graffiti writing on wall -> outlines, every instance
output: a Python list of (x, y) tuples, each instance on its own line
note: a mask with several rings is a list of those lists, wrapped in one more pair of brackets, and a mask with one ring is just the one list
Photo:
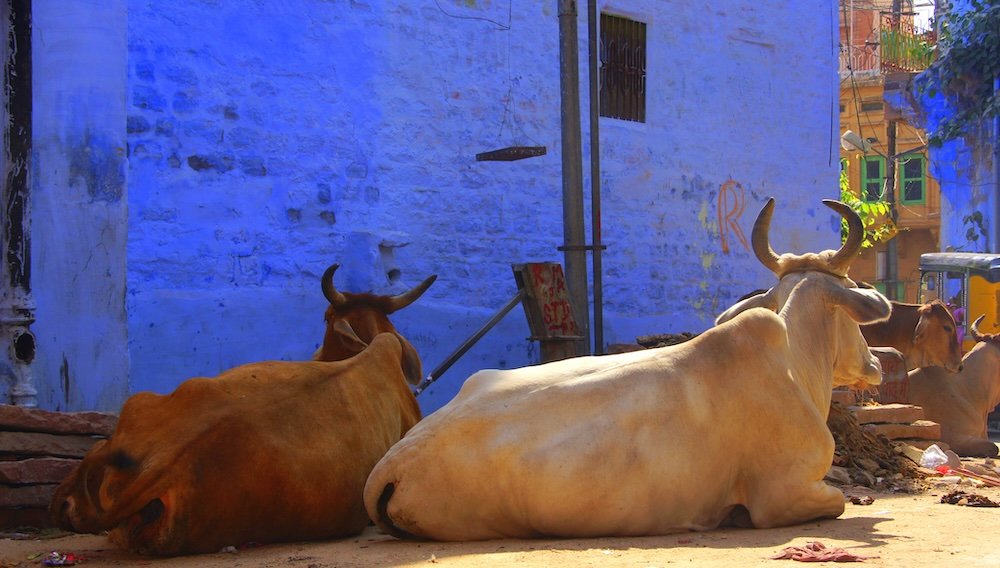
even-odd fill
[(572, 336), (578, 335), (578, 329), (572, 311), (561, 265), (554, 263), (530, 264), (532, 286), (541, 303), (542, 316), (547, 337)]
[(745, 249), (749, 250), (748, 244), (744, 234), (738, 223), (745, 209), (745, 190), (741, 184), (733, 180), (729, 180), (720, 186), (717, 208), (719, 229), (722, 249), (723, 253), (729, 253), (730, 240), (733, 236), (740, 242)]

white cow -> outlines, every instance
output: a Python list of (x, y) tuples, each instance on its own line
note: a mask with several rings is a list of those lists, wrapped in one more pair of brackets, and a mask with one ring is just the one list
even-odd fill
[(978, 326), (985, 316), (980, 316), (973, 324), (970, 331), (977, 344), (964, 356), (962, 370), (956, 374), (951, 374), (939, 367), (926, 367), (909, 372), (907, 394), (909, 403), (923, 407), (925, 417), (940, 424), (942, 441), (946, 443), (960, 456), (998, 457), (998, 446), (987, 436), (987, 419), (990, 412), (1000, 404), (1000, 334), (984, 334), (979, 331)]
[[(470, 540), (500, 538), (654, 535), (687, 530), (709, 530), (729, 521), (764, 528), (841, 515), (845, 507), (842, 493), (822, 481), (832, 459), (834, 443), (826, 423), (833, 381), (879, 383), (879, 363), (868, 351), (857, 324), (882, 320), (890, 314), (890, 303), (875, 291), (849, 288), (842, 277), (825, 273), (827, 264), (808, 266), (788, 277), (797, 280), (779, 313), (766, 309), (747, 309), (690, 341), (679, 345), (602, 357), (584, 357), (507, 371), (483, 370), (469, 378), (455, 399), (417, 425), (376, 465), (365, 486), (365, 507), (381, 529), (391, 534), (443, 540)], [(857, 250), (812, 257), (842, 261)], [(773, 201), (762, 211), (769, 217)]]

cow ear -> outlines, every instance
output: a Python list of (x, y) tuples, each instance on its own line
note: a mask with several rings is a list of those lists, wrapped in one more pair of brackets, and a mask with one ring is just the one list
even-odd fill
[(773, 288), (764, 293), (752, 296), (738, 302), (718, 316), (715, 321), (715, 325), (719, 325), (732, 319), (738, 314), (755, 307), (762, 307), (776, 312), (778, 308), (777, 300), (773, 293)]
[(406, 340), (401, 336), (397, 334), (399, 340), (402, 347), (402, 369), (407, 382), (413, 385), (418, 385), (422, 380), (422, 365), (415, 348)]
[(918, 344), (922, 341), (924, 334), (928, 325), (928, 319), (925, 314), (921, 314), (917, 324), (914, 330), (914, 335), (912, 340), (914, 344)]
[(875, 289), (851, 288), (846, 288), (834, 285), (830, 291), (835, 304), (846, 311), (853, 320), (860, 324), (866, 324), (880, 322), (888, 318), (891, 312), (891, 305), (887, 298)]
[(351, 326), (346, 320), (338, 319), (332, 326), (336, 334), (338, 339), (346, 349), (354, 355), (363, 351), (368, 346), (355, 332)]

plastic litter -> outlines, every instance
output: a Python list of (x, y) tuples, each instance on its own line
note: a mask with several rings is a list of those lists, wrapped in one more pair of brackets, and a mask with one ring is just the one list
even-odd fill
[(934, 469), (940, 466), (948, 463), (948, 456), (936, 444), (932, 444), (926, 448), (920, 458), (920, 465), (927, 468)]
[(52, 551), (42, 559), (42, 565), (47, 566), (73, 566), (84, 561), (83, 557), (70, 553), (63, 554), (56, 551)]

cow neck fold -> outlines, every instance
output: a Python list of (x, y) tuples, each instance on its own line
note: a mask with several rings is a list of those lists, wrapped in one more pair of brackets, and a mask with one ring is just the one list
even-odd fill
[[(893, 304), (893, 315), (891, 320), (859, 326), (869, 345), (873, 347), (892, 347), (898, 349), (906, 359), (909, 368), (924, 366), (926, 356), (919, 350), (915, 350), (913, 334), (919, 320), (918, 305), (910, 304), (904, 304), (897, 302)], [(917, 362), (918, 354), (921, 360)]]
[(834, 366), (830, 354), (833, 350), (828, 348), (836, 338), (828, 331), (831, 327), (817, 324), (831, 317), (824, 297), (819, 292), (819, 283), (805, 277), (796, 285), (778, 315), (785, 321), (790, 349), (793, 357), (790, 368), (793, 380), (811, 401), (824, 419), (828, 415), (832, 392)]

